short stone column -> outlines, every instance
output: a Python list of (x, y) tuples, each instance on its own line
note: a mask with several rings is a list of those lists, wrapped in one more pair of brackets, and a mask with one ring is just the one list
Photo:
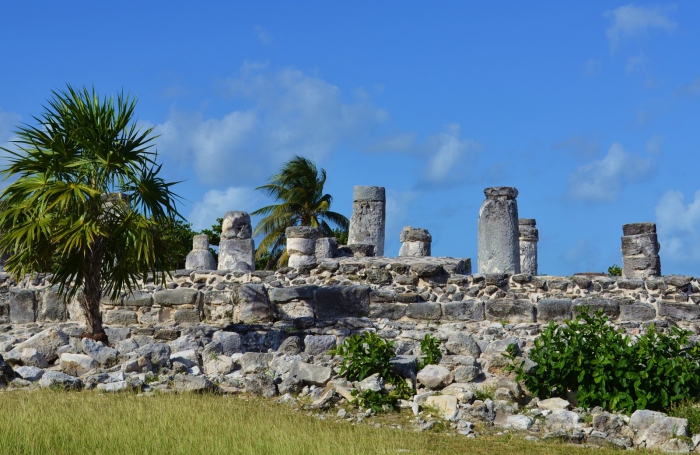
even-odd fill
[(402, 244), (399, 252), (399, 256), (416, 257), (420, 257), (431, 256), (431, 246), (432, 238), (427, 229), (419, 228), (415, 228), (408, 226), (402, 229), (400, 236), (400, 240)]
[(374, 256), (384, 256), (386, 207), (385, 188), (376, 186), (355, 186), (353, 192), (353, 211), (350, 222), (349, 230), (348, 245), (365, 244), (374, 245)]
[(519, 238), (520, 260), (520, 272), (536, 276), (538, 273), (538, 254), (537, 250), (538, 236), (538, 231), (535, 219), (519, 219)]
[(247, 212), (239, 211), (230, 211), (226, 213), (222, 222), (222, 232), (219, 247), (219, 256), (218, 269), (248, 272), (255, 270), (255, 250), (254, 241), (252, 238), (252, 227), (250, 217)]
[(491, 187), (484, 190), (487, 199), (481, 205), (478, 224), (478, 267), (479, 273), (497, 273), (516, 274), (520, 273), (520, 257), (517, 200), (518, 190), (513, 187)]
[(294, 226), (286, 228), (285, 232), (287, 253), (289, 257), (288, 264), (289, 267), (297, 267), (305, 265), (312, 265), (317, 263), (316, 252), (316, 242), (322, 231), (318, 228), (306, 226)]
[(338, 243), (336, 237), (321, 237), (316, 240), (315, 245), (315, 254), (317, 261), (337, 257), (338, 253)]
[(193, 250), (187, 255), (186, 259), (185, 268), (189, 270), (217, 270), (217, 263), (213, 255), (209, 249), (209, 237), (203, 234), (201, 235), (195, 235), (193, 238)]
[(659, 254), (660, 246), (658, 241), (655, 223), (647, 222), (623, 225), (622, 248), (621, 246), (623, 265), (622, 274), (623, 278), (634, 279), (643, 279), (649, 277), (659, 277), (661, 274), (661, 266)]

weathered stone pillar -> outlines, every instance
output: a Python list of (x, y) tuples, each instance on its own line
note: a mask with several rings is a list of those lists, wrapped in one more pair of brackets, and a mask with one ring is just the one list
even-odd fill
[(355, 186), (353, 192), (353, 213), (350, 221), (348, 245), (363, 244), (374, 245), (374, 256), (384, 256), (385, 230), (385, 200), (385, 188), (374, 186)]
[(286, 240), (286, 247), (289, 258), (288, 263), (288, 267), (298, 267), (304, 265), (310, 265), (318, 263), (315, 255), (316, 249), (316, 242), (322, 231), (318, 228), (306, 226), (294, 226), (286, 228), (285, 232)]
[(338, 256), (338, 243), (335, 237), (323, 237), (317, 239), (315, 245), (315, 255), (318, 262), (324, 259), (330, 259)]
[(538, 236), (538, 230), (536, 227), (536, 219), (519, 219), (519, 238), (520, 260), (520, 272), (536, 276), (538, 271), (538, 254), (537, 250)]
[(213, 255), (209, 249), (209, 239), (207, 235), (195, 235), (193, 238), (193, 250), (187, 255), (186, 260), (185, 268), (191, 270), (217, 270), (217, 263)]
[(647, 222), (642, 223), (623, 224), (622, 248), (623, 264), (622, 277), (630, 279), (643, 279), (649, 277), (657, 277), (661, 275), (661, 267), (659, 255), (660, 246), (658, 242), (655, 223)]
[(237, 211), (230, 211), (226, 213), (222, 223), (222, 232), (219, 247), (219, 257), (218, 270), (229, 270), (247, 272), (255, 270), (255, 250), (254, 241), (252, 238), (252, 229), (250, 217), (247, 212)]
[(410, 225), (402, 229), (400, 236), (400, 240), (402, 244), (398, 256), (419, 257), (431, 256), (431, 244), (432, 238), (427, 229), (419, 228), (412, 228)]
[(519, 240), (517, 200), (518, 190), (513, 187), (491, 187), (484, 190), (486, 198), (480, 209), (478, 225), (478, 269), (480, 273), (499, 273), (516, 274), (520, 273)]

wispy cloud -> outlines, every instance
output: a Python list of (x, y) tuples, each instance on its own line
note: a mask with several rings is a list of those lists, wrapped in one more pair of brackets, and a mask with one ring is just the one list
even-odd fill
[(255, 31), (257, 36), (261, 43), (266, 45), (274, 43), (273, 42), (273, 38), (271, 34), (264, 28), (261, 26), (257, 25), (256, 27), (255, 25)]
[(555, 150), (567, 151), (580, 158), (589, 159), (599, 155), (601, 146), (598, 140), (594, 137), (583, 135), (572, 135), (564, 140), (553, 144), (552, 147)]
[(693, 81), (678, 88), (677, 95), (689, 97), (696, 96), (700, 95), (700, 77), (696, 77)]
[(238, 210), (251, 212), (258, 209), (264, 198), (252, 188), (238, 187), (230, 187), (225, 190), (210, 190), (203, 196), (202, 200), (195, 203), (187, 219), (191, 222), (195, 231), (210, 227), (218, 217), (223, 217), (227, 211)]
[(696, 191), (693, 200), (686, 204), (684, 194), (680, 191), (668, 190), (660, 199), (655, 209), (659, 238), (662, 248), (662, 259), (666, 258), (681, 264), (696, 264), (700, 259), (700, 242), (698, 242), (698, 234), (700, 234), (700, 190)]
[(568, 179), (568, 196), (576, 200), (605, 202), (614, 201), (626, 185), (646, 179), (652, 171), (652, 158), (644, 158), (628, 152), (618, 143), (613, 143), (609, 149), (607, 155), (600, 160), (586, 164), (578, 168)]
[(443, 184), (457, 181), (467, 172), (475, 157), (483, 149), (475, 140), (462, 138), (460, 124), (452, 124), (447, 126), (446, 131), (429, 136), (426, 140), (424, 146), (428, 154), (428, 166), (423, 179), (433, 184)]
[(615, 52), (618, 48), (623, 40), (636, 38), (646, 35), (650, 30), (657, 29), (662, 30), (668, 33), (672, 32), (676, 29), (677, 24), (667, 16), (668, 12), (675, 10), (675, 6), (655, 7), (638, 6), (631, 4), (619, 7), (611, 11), (607, 11), (603, 16), (611, 20), (611, 25), (605, 30), (609, 41), (610, 52)]
[(17, 114), (12, 112), (4, 111), (0, 107), (0, 146), (7, 147), (9, 146), (8, 142), (12, 139), (13, 132), (18, 125), (20, 121), (21, 117)]

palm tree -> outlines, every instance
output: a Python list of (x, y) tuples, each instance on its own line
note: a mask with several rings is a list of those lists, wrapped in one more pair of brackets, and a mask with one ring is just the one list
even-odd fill
[(66, 299), (76, 297), (86, 315), (87, 329), (85, 335), (106, 341), (99, 304), (103, 291), (113, 299), (118, 298), (123, 289), (133, 290), (139, 278), (144, 278), (150, 272), (156, 282), (164, 280), (168, 264), (173, 262), (171, 243), (158, 227), (177, 216), (175, 200), (180, 198), (169, 189), (174, 183), (167, 183), (158, 175), (162, 167), (156, 164), (156, 152), (152, 150), (152, 129), (141, 131), (133, 122), (135, 100), (121, 93), (117, 98), (100, 98), (93, 88), (77, 90), (69, 85), (65, 91), (54, 91), (36, 126), (22, 125), (16, 133), (15, 150), (2, 149), (10, 155), (9, 162), (0, 173), (13, 182), (0, 194), (0, 253), (10, 253), (5, 269), (17, 278), (38, 271), (51, 271), (51, 284), (58, 284), (60, 294)]
[(324, 169), (319, 170), (311, 160), (295, 155), (291, 160), (285, 163), (279, 172), (271, 177), (269, 183), (255, 189), (280, 202), (260, 209), (251, 214), (264, 216), (254, 230), (254, 235), (264, 235), (256, 251), (256, 258), (261, 259), (269, 255), (266, 268), (270, 269), (277, 265), (285, 265), (288, 259), (285, 249), (285, 228), (296, 225), (320, 227), (326, 236), (334, 236), (331, 224), (343, 230), (348, 230), (349, 220), (344, 216), (330, 210), (332, 199), (331, 195), (323, 193), (323, 187), (326, 181), (326, 173)]

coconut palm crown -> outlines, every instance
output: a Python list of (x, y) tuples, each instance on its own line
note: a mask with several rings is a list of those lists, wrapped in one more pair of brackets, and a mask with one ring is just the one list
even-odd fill
[(17, 278), (33, 272), (51, 272), (51, 284), (58, 285), (59, 294), (67, 299), (76, 297), (85, 313), (88, 335), (105, 340), (99, 304), (103, 293), (116, 300), (125, 289), (130, 290), (150, 272), (156, 282), (164, 281), (171, 248), (159, 233), (159, 223), (179, 216), (174, 202), (180, 198), (170, 190), (176, 182), (166, 183), (159, 175), (162, 166), (156, 164), (152, 129), (140, 130), (133, 120), (136, 101), (123, 93), (114, 98), (100, 98), (94, 89), (75, 89), (69, 85), (65, 91), (55, 91), (40, 117), (35, 117), (36, 127), (25, 124), (17, 129), (13, 150), (2, 148), (8, 156), (0, 172), (9, 183), (0, 196), (0, 252), (10, 255), (4, 268)]
[(254, 231), (254, 235), (264, 235), (256, 251), (258, 260), (267, 254), (271, 255), (266, 268), (286, 264), (288, 258), (285, 249), (286, 238), (285, 231), (286, 227), (301, 225), (321, 228), (325, 236), (334, 236), (332, 225), (347, 231), (349, 223), (348, 219), (341, 214), (331, 211), (332, 195), (322, 193), (326, 179), (326, 170), (317, 168), (311, 160), (300, 156), (295, 156), (283, 165), (279, 172), (271, 177), (268, 184), (255, 188), (280, 203), (264, 207), (251, 214), (263, 216)]

